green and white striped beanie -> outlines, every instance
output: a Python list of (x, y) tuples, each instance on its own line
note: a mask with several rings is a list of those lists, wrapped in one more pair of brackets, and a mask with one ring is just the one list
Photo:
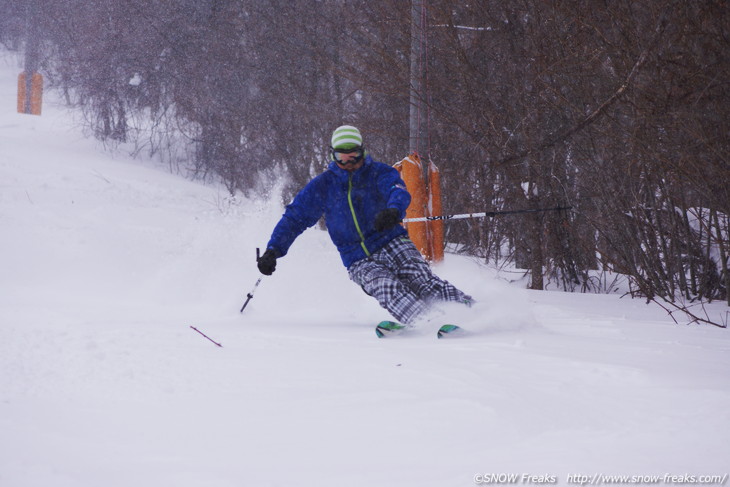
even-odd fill
[(331, 141), (331, 147), (334, 149), (342, 149), (347, 150), (362, 146), (362, 137), (359, 131), (355, 126), (344, 125), (337, 128), (333, 133)]

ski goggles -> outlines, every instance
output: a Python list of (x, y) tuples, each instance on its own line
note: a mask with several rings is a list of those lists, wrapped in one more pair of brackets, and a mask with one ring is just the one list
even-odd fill
[[(363, 159), (364, 155), (364, 151), (362, 147), (357, 147), (350, 149), (331, 149), (333, 159), (338, 163), (342, 165), (353, 164), (357, 164)], [(344, 155), (343, 154), (354, 155), (354, 157), (344, 162), (341, 156)]]

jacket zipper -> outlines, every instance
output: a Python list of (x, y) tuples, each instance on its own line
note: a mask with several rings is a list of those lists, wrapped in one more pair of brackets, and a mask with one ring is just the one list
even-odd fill
[(351, 212), (356, 229), (361, 240), (360, 244), (365, 253), (368, 258), (371, 254), (367, 248), (365, 244), (365, 239), (358, 222), (354, 207), (352, 201), (352, 180), (353, 176), (350, 172), (348, 182), (348, 202)]

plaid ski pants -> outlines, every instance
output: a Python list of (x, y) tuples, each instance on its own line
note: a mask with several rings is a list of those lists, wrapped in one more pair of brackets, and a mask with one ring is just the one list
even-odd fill
[(395, 319), (404, 324), (412, 323), (429, 309), (432, 301), (453, 301), (471, 303), (471, 298), (455, 287), (432, 273), (430, 267), (410, 239), (406, 237), (397, 237), (371, 256), (356, 262), (348, 269), (350, 279), (361, 286), (366, 293), (376, 299), (383, 308), (387, 309)]

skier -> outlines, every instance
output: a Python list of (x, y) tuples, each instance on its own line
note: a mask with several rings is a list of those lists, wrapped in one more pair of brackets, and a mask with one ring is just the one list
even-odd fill
[(265, 251), (258, 261), (258, 267), (262, 274), (270, 275), (275, 271), (277, 259), (286, 255), (294, 240), (306, 229), (312, 226), (324, 215), (329, 234), (338, 251), (351, 279), (401, 323), (412, 324), (426, 313), (434, 301), (455, 301), (471, 306), (472, 298), (432, 273), (429, 265), (409, 238), (406, 229), (400, 225), (411, 198), (397, 170), (386, 164), (374, 161), (364, 149), (360, 132), (354, 126), (342, 125), (333, 132), (330, 151), (331, 161), (326, 171), (313, 179), (296, 195), (275, 227)]

